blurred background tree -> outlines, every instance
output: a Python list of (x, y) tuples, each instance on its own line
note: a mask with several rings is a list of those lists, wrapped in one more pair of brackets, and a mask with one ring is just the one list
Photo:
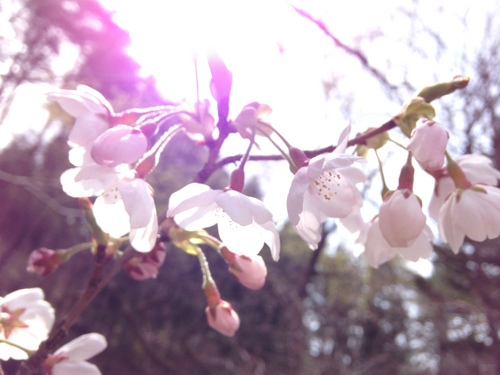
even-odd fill
[[(231, 302), (241, 317), (242, 326), (234, 338), (222, 336), (206, 326), (198, 260), (172, 247), (157, 279), (143, 282), (132, 281), (124, 273), (118, 274), (81, 317), (71, 332), (72, 337), (94, 331), (106, 335), (110, 347), (94, 360), (104, 374), (390, 374), (500, 374), (499, 344), (500, 316), (499, 295), (500, 257), (498, 240), (478, 244), (469, 242), (457, 257), (449, 249), (437, 247), (433, 260), (434, 272), (429, 278), (411, 272), (400, 259), (374, 270), (333, 237), (338, 235), (335, 225), (327, 225), (321, 248), (312, 254), (288, 225), (282, 229), (282, 257), (277, 264), (263, 251), (269, 271), (266, 287), (257, 292), (246, 290), (227, 272), (225, 262), (208, 249), (208, 258), (223, 298)], [(87, 83), (108, 98), (116, 110), (167, 103), (156, 89), (154, 77), (141, 77), (138, 64), (124, 51), (130, 42), (128, 34), (113, 23), (110, 13), (94, 0), (0, 0), (0, 18), (10, 27), (0, 28), (0, 112), (5, 120), (17, 90), (24, 85), (41, 83), (67, 87)], [(56, 310), (60, 320), (87, 283), (91, 254), (78, 254), (51, 276), (43, 278), (25, 272), (28, 255), (36, 247), (65, 248), (89, 240), (89, 230), (75, 200), (62, 193), (58, 176), (68, 167), (66, 137), (73, 121), (56, 106), (48, 105), (49, 117), (44, 131), (18, 136), (0, 151), (0, 296), (20, 288), (41, 286)], [(461, 56), (458, 65), (472, 76), (470, 88), (442, 102), (453, 132), (462, 132), (456, 150), (487, 154), (500, 168), (500, 133), (498, 89), (500, 85), (499, 72), (492, 68), (498, 65), (498, 32), (492, 16), (486, 24), (481, 53)], [(165, 209), (171, 193), (192, 180), (204, 161), (205, 151), (186, 138), (180, 138), (169, 147), (151, 178), (159, 213)], [(435, 40), (437, 55), (422, 55), (421, 47), (408, 42), (408, 52), (438, 62), (445, 44), (437, 31), (422, 22), (421, 14), (406, 12), (414, 33), (425, 33)], [(403, 99), (414, 87), (408, 75), (396, 82), (380, 76), (374, 79), (393, 101)], [(334, 79), (324, 85), (330, 101), (343, 95)], [(228, 177), (222, 171), (211, 178), (213, 186), (225, 186)], [(360, 40), (358, 54), (369, 62), (374, 51), (362, 52), (369, 40)], [(248, 185), (248, 194), (261, 196), (258, 179)], [(15, 373), (18, 363), (10, 361), (4, 365), (6, 374)], [(74, 65), (61, 71), (59, 61), (73, 57)], [(343, 109), (352, 109), (348, 95)], [(375, 71), (384, 72), (390, 66), (380, 66)], [(365, 65), (368, 76), (375, 73)]]

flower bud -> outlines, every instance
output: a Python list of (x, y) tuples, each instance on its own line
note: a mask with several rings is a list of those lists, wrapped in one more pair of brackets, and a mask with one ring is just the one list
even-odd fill
[(220, 250), (222, 255), (228, 264), (229, 266), (229, 270), (238, 280), (241, 284), (250, 289), (257, 290), (263, 287), (267, 274), (267, 268), (262, 257), (258, 255), (252, 256), (241, 255), (235, 254), (228, 250), (224, 245)]
[(425, 170), (434, 171), (441, 169), (444, 163), (446, 148), (449, 136), (447, 131), (434, 121), (425, 119), (421, 119), (417, 121), (416, 128), (412, 131), (410, 142), (408, 143), (407, 150), (410, 151), (417, 161)]
[(130, 259), (124, 266), (126, 272), (133, 280), (141, 281), (157, 277), (159, 269), (165, 261), (166, 255), (166, 248), (162, 243), (158, 243), (149, 253), (142, 253)]
[(407, 247), (411, 245), (421, 233), (425, 226), (426, 218), (422, 211), (420, 203), (417, 196), (411, 191), (406, 189), (404, 190), (396, 190), (384, 201), (380, 208), (379, 215), (379, 223), (382, 234), (391, 247)]
[(206, 315), (209, 326), (222, 334), (227, 336), (232, 337), (238, 329), (240, 325), (240, 320), (238, 315), (233, 309), (231, 305), (226, 301), (220, 300), (216, 306), (212, 307), (208, 306), (205, 310)]
[(138, 129), (124, 125), (117, 125), (101, 134), (95, 141), (91, 150), (91, 155), (95, 162), (103, 166), (114, 167), (120, 164), (130, 164), (135, 162), (141, 158), (148, 149), (148, 141), (145, 135)]
[(27, 271), (30, 272), (35, 273), (41, 276), (46, 276), (51, 274), (66, 260), (65, 251), (61, 250), (57, 251), (46, 248), (37, 248), (31, 252), (28, 260), (28, 264)]

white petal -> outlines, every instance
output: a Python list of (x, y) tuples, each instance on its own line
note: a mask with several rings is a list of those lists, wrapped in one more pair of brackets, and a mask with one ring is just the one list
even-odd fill
[(156, 213), (156, 209), (151, 216), (150, 221), (146, 227), (134, 229), (130, 230), (129, 238), (132, 246), (136, 250), (144, 253), (148, 252), (152, 250), (156, 243), (158, 231), (158, 222)]
[(278, 261), (280, 252), (280, 238), (278, 230), (273, 222), (270, 221), (262, 224), (261, 225), (263, 229), (262, 235), (264, 239), (264, 242), (268, 245), (270, 249), (271, 255), (274, 261)]
[(288, 195), (287, 200), (287, 209), (290, 222), (295, 226), (299, 222), (300, 218), (299, 216), (303, 209), (304, 195), (308, 188), (310, 181), (307, 175), (307, 168), (303, 167), (298, 170), (293, 179), (291, 185)]
[(377, 219), (368, 227), (366, 232), (365, 247), (364, 256), (372, 267), (376, 268), (380, 265), (390, 260), (398, 253), (396, 248), (390, 246), (385, 239), (380, 229), (379, 224)]
[(174, 218), (175, 222), (182, 228), (188, 231), (194, 231), (210, 227), (218, 223), (220, 213), (222, 212), (219, 206), (214, 202), (210, 205), (201, 207), (194, 207), (191, 209), (186, 210), (175, 215)]
[(167, 217), (173, 217), (182, 212), (195, 208), (199, 208), (213, 205), (217, 196), (222, 193), (222, 190), (213, 190), (206, 185), (197, 183), (191, 183), (170, 196), (169, 203), (169, 208), (167, 212)]
[(97, 366), (93, 364), (83, 361), (77, 361), (65, 360), (58, 363), (53, 367), (51, 375), (70, 375), (74, 374), (83, 375), (101, 375), (101, 373)]
[(228, 215), (233, 221), (243, 226), (249, 225), (254, 221), (258, 223), (266, 222), (272, 219), (272, 213), (266, 208), (262, 202), (255, 198), (248, 197), (242, 193), (232, 190), (228, 190), (216, 197), (215, 201)]
[(454, 221), (454, 219), (458, 213), (460, 215), (459, 211), (455, 209), (457, 193), (457, 191), (452, 192), (444, 203), (440, 211), (438, 224), (441, 237), (443, 241), (448, 242), (453, 252), (457, 254), (463, 242), (465, 235), (465, 233), (458, 227)]
[(264, 239), (258, 225), (254, 223), (244, 226), (238, 224), (231, 220), (227, 215), (222, 215), (218, 225), (219, 235), (223, 243), (233, 252), (237, 254), (252, 256), (258, 254), (264, 246)]
[(107, 347), (107, 343), (105, 338), (103, 335), (96, 333), (90, 333), (88, 334), (82, 335), (66, 344), (57, 350), (54, 354), (63, 354), (72, 360), (76, 360), (81, 361), (86, 360), (96, 355), (101, 352)]
[(113, 237), (118, 238), (124, 235), (130, 231), (130, 219), (124, 205), (123, 200), (119, 199), (113, 203), (108, 203), (105, 196), (99, 196), (96, 200), (93, 206), (93, 212), (97, 223), (104, 232), (108, 233)]
[(156, 215), (156, 211), (153, 197), (152, 197), (150, 188), (146, 181), (142, 179), (135, 179), (131, 180), (119, 180), (117, 184), (118, 190), (123, 201), (126, 210), (130, 218), (130, 228), (141, 228), (147, 226), (151, 221), (151, 216)]
[(304, 195), (304, 210), (300, 214), (299, 222), (295, 225), (295, 229), (301, 238), (305, 240), (309, 245), (311, 249), (316, 249), (321, 237), (320, 228), (321, 230), (321, 224), (325, 219), (324, 215), (321, 212), (321, 208), (317, 199), (314, 199), (309, 192)]

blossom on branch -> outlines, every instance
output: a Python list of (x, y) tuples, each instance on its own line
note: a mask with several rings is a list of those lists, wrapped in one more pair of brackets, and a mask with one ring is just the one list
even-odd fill
[(409, 189), (399, 189), (395, 191), (387, 194), (386, 198), (380, 208), (379, 215), (379, 224), (382, 234), (387, 242), (394, 247), (407, 247), (411, 245), (421, 233), (425, 226), (426, 218), (422, 211), (420, 203), (416, 195)]
[(102, 352), (107, 346), (106, 338), (102, 335), (97, 333), (90, 333), (81, 336), (64, 345), (48, 357), (43, 364), (45, 374), (49, 375), (66, 375), (70, 374), (87, 375), (101, 375), (100, 370), (93, 364), (87, 362), (88, 359)]
[(357, 242), (364, 244), (364, 256), (372, 267), (377, 268), (382, 264), (390, 260), (398, 254), (402, 255), (406, 259), (412, 261), (417, 261), (421, 258), (428, 258), (432, 253), (433, 249), (431, 241), (433, 237), (430, 228), (426, 226), (420, 232), (410, 245), (405, 247), (391, 246), (386, 239), (383, 234), (380, 227), (380, 217), (375, 217), (361, 232)]
[(411, 152), (420, 165), (426, 170), (431, 171), (435, 171), (441, 169), (444, 164), (445, 152), (449, 137), (448, 133), (444, 128), (434, 121), (423, 118), (418, 120), (415, 128), (411, 134), (411, 138), (407, 146), (407, 150)]
[(229, 270), (234, 277), (243, 285), (248, 288), (254, 290), (258, 290), (264, 286), (267, 274), (267, 268), (262, 257), (258, 255), (251, 256), (234, 254), (223, 245), (220, 249), (221, 254), (224, 258), (229, 266)]
[(495, 187), (481, 184), (476, 184), (466, 189), (456, 189), (448, 196), (439, 213), (439, 231), (443, 241), (448, 242), (453, 252), (458, 253), (466, 235), (473, 241), (482, 241), (500, 236), (500, 189)]
[[(54, 310), (48, 302), (44, 300), (44, 292), (39, 288), (32, 288), (18, 290), (0, 298), (0, 340), (7, 341), (27, 350), (32, 351), (37, 350), (41, 342), (46, 340), (54, 322)], [(17, 360), (23, 360), (28, 358), (28, 354), (19, 348), (0, 341), (0, 360), (7, 360), (11, 358)]]
[(337, 148), (330, 154), (316, 156), (298, 170), (293, 178), (287, 200), (287, 206), (289, 218), (296, 231), (309, 245), (312, 249), (316, 249), (321, 238), (320, 229), (321, 224), (328, 218), (344, 218), (358, 211), (362, 204), (362, 197), (355, 185), (366, 180), (364, 173), (359, 169), (353, 166), (354, 163), (364, 161), (364, 158), (345, 154), (350, 130), (350, 125), (341, 134)]
[(169, 201), (169, 206), (166, 217), (172, 217), (179, 226), (188, 231), (194, 231), (213, 226), (217, 224), (220, 237), (225, 245), (237, 254), (252, 256), (259, 253), (265, 243), (269, 246), (273, 258), (276, 262), (279, 258), (280, 244), (279, 234), (276, 227), (272, 220), (272, 214), (258, 199), (247, 196), (237, 191), (229, 189), (225, 190), (214, 190), (206, 185), (197, 183), (192, 183), (172, 194)]
[[(465, 154), (455, 158), (455, 161), (462, 170), (467, 178), (472, 184), (476, 184), (480, 183), (492, 186), (496, 186), (498, 180), (500, 180), (500, 171), (493, 168), (491, 159), (490, 159), (483, 155)], [(434, 189), (434, 193), (429, 204), (429, 215), (437, 222), (439, 219), (439, 212), (448, 195), (455, 189), (455, 185), (452, 179), (444, 169), (440, 175), (436, 177), (436, 185)]]
[(152, 188), (143, 179), (135, 178), (135, 171), (131, 170), (126, 166), (120, 166), (112, 168), (94, 164), (78, 168), (69, 169), (62, 174), (61, 181), (64, 192), (73, 197), (81, 197), (98, 196), (92, 208), (97, 222), (103, 231), (108, 233), (113, 237), (118, 238), (130, 232), (129, 237), (131, 245), (139, 252), (148, 252), (155, 246), (158, 229), (158, 223)]

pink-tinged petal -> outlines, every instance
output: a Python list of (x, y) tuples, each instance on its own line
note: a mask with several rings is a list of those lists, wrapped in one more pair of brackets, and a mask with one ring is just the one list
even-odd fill
[(391, 246), (396, 247), (406, 247), (411, 245), (422, 231), (425, 226), (426, 219), (416, 195), (407, 190), (397, 190), (381, 205), (379, 215), (379, 221), (380, 229), (384, 237)]
[(407, 147), (407, 148), (423, 168), (430, 171), (436, 171), (441, 169), (444, 163), (446, 147), (447, 145), (449, 136), (447, 131), (434, 121), (426, 119), (421, 119), (417, 121), (416, 128), (412, 131), (412, 135)]
[(348, 143), (351, 130), (351, 128), (350, 123), (341, 133), (339, 137), (339, 140), (336, 148), (333, 152), (336, 154), (339, 154), (344, 153), (347, 147), (347, 143)]
[(305, 167), (304, 168), (307, 172), (307, 176), (309, 181), (313, 181), (317, 178), (322, 175), (324, 168), (325, 161), (326, 155), (320, 155), (310, 159), (309, 164)]
[(105, 120), (92, 113), (86, 113), (77, 117), (68, 138), (68, 142), (70, 146), (79, 146), (90, 147), (93, 142), (102, 134), (109, 129), (109, 123)]
[(99, 180), (82, 180), (77, 182), (76, 179), (77, 176), (80, 171), (80, 168), (73, 168), (69, 169), (62, 173), (60, 180), (62, 187), (63, 191), (68, 195), (72, 197), (88, 197), (101, 194), (104, 190), (103, 183)]
[(131, 180), (119, 180), (117, 183), (117, 187), (120, 195), (124, 203), (124, 206), (130, 218), (130, 228), (141, 228), (147, 226), (151, 221), (151, 217), (156, 215), (156, 211), (154, 201), (151, 193), (151, 189), (147, 182), (141, 179), (135, 179)]
[(342, 175), (335, 171), (325, 171), (322, 176), (318, 177), (310, 186), (308, 190), (309, 194), (313, 197), (310, 198), (317, 200), (320, 207), (321, 212), (326, 216), (335, 218), (346, 217), (353, 211), (353, 207), (357, 202), (359, 193), (357, 189), (353, 188), (349, 181)]
[(497, 186), (497, 181), (500, 180), (500, 171), (496, 170), (492, 165), (492, 160), (483, 155), (471, 154), (465, 154), (457, 157), (455, 160), (463, 170), (470, 182), (474, 184), (481, 183), (493, 186)]
[(222, 212), (219, 206), (214, 202), (208, 206), (200, 207), (196, 207), (181, 212), (175, 215), (174, 218), (175, 222), (182, 228), (188, 231), (194, 231), (210, 227), (218, 223), (219, 219), (219, 216)]
[(326, 218), (321, 212), (321, 207), (318, 200), (313, 198), (312, 194), (306, 193), (304, 196), (304, 209), (300, 214), (300, 218), (298, 223), (294, 225), (295, 229), (301, 238), (308, 243), (311, 249), (316, 249), (318, 244), (321, 239), (321, 234), (320, 232), (321, 224)]
[(436, 181), (437, 185), (429, 203), (429, 207), (428, 209), (430, 217), (434, 219), (437, 222), (439, 219), (439, 214), (440, 210), (448, 195), (455, 189), (455, 185), (451, 177), (443, 177)]
[(270, 221), (265, 223), (261, 224), (263, 230), (261, 233), (264, 239), (265, 244), (267, 244), (270, 249), (271, 255), (274, 261), (278, 261), (280, 252), (280, 238), (278, 230), (273, 222)]
[(194, 208), (213, 207), (217, 196), (223, 193), (222, 190), (213, 190), (207, 185), (196, 183), (191, 183), (171, 195), (169, 201), (169, 208), (167, 212), (167, 217), (173, 217), (183, 212)]
[(378, 268), (382, 264), (392, 259), (398, 253), (396, 248), (390, 246), (385, 239), (380, 229), (378, 220), (376, 219), (373, 223), (366, 228), (365, 239), (365, 250), (363, 254), (364, 255), (371, 267)]
[(449, 195), (442, 207), (440, 211), (438, 224), (441, 237), (443, 241), (448, 242), (453, 252), (457, 254), (464, 240), (465, 233), (459, 229), (457, 225), (454, 222), (454, 218), (456, 214), (455, 209), (456, 202), (457, 196), (457, 190)]
[(108, 233), (113, 237), (118, 238), (126, 234), (130, 231), (130, 219), (122, 200), (118, 199), (114, 201), (109, 196), (107, 197), (103, 195), (97, 198), (93, 206), (93, 212), (97, 223), (104, 232)]
[(91, 157), (100, 165), (113, 167), (121, 164), (129, 164), (134, 163), (140, 159), (148, 149), (148, 140), (144, 134), (138, 129), (125, 125), (117, 125), (107, 130), (98, 137), (94, 142), (91, 149)]
[(325, 162), (323, 166), (323, 170), (339, 169), (343, 169), (352, 166), (356, 162), (366, 163), (366, 159), (363, 157), (349, 155), (341, 154), (340, 155), (331, 153), (326, 155), (325, 156)]
[(233, 221), (225, 214), (221, 214), (218, 226), (219, 235), (223, 243), (235, 253), (251, 256), (257, 255), (261, 250), (264, 244), (264, 239), (258, 225), (254, 223), (244, 226), (238, 224)]
[(53, 367), (51, 375), (67, 375), (71, 374), (86, 375), (101, 375), (101, 373), (97, 366), (93, 364), (87, 362), (81, 361), (77, 361), (65, 360), (58, 363)]
[(433, 247), (430, 241), (431, 237), (429, 235), (430, 229), (427, 227), (417, 238), (414, 243), (410, 246), (405, 248), (397, 248), (398, 251), (405, 259), (416, 262), (421, 258), (425, 259), (430, 257), (433, 251)]
[(156, 244), (158, 231), (158, 222), (156, 213), (156, 209), (150, 217), (150, 221), (147, 226), (140, 228), (134, 229), (136, 228), (131, 229), (129, 235), (130, 243), (134, 249), (142, 253), (146, 253), (152, 250)]
[(288, 195), (287, 200), (287, 208), (289, 219), (292, 225), (297, 225), (300, 219), (300, 214), (303, 209), (304, 195), (308, 188), (310, 181), (307, 174), (307, 168), (303, 167), (298, 170), (293, 179), (291, 185)]
[(262, 202), (255, 198), (247, 196), (239, 192), (232, 190), (228, 190), (216, 197), (215, 201), (228, 215), (233, 221), (243, 226), (249, 225), (254, 222), (261, 223), (266, 222), (272, 219), (272, 213), (266, 208)]
[(54, 353), (55, 355), (59, 354), (63, 354), (71, 360), (82, 361), (86, 360), (102, 352), (107, 346), (106, 338), (102, 335), (97, 333), (90, 333), (81, 336), (71, 341), (60, 348)]

